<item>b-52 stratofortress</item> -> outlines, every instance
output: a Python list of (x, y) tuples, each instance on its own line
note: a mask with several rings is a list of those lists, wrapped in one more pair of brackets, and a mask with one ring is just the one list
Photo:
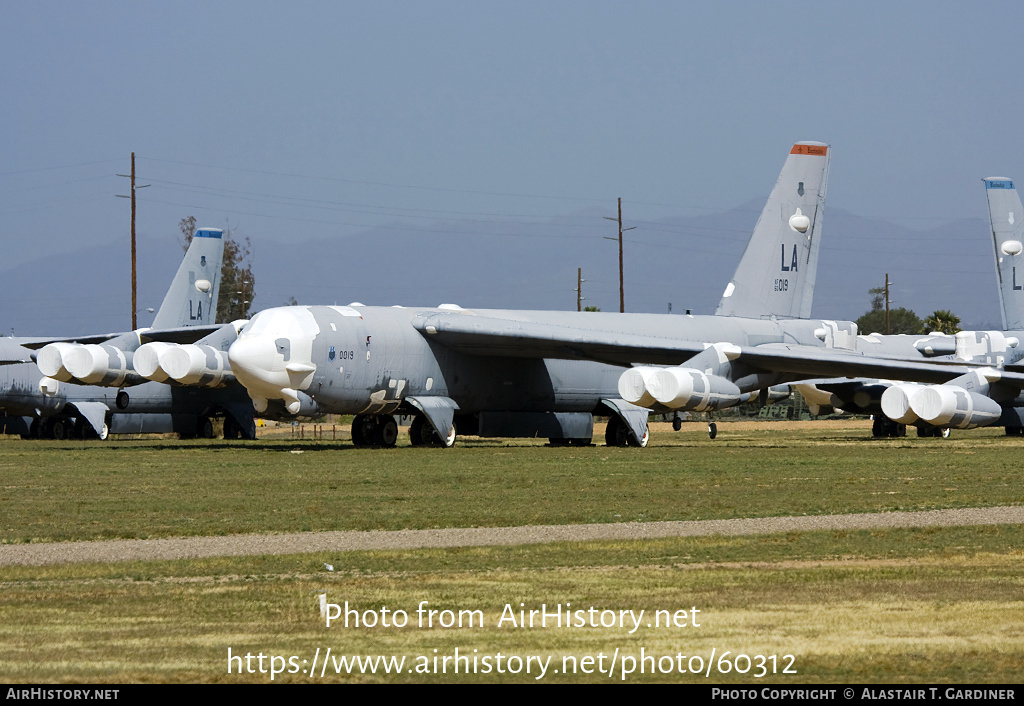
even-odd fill
[(620, 380), (638, 362), (678, 367), (678, 388), (668, 409), (714, 410), (750, 398), (787, 379), (770, 368), (748, 366), (722, 376), (722, 345), (708, 347), (707, 341), (750, 347), (799, 343), (812, 348), (845, 347), (856, 333), (851, 324), (808, 320), (819, 246), (830, 154), (825, 143), (805, 142), (794, 144), (715, 317), (629, 314), (463, 309), (452, 305), (437, 307), (298, 306), (267, 309), (254, 317), (228, 350), (232, 371), (248, 391), (258, 412), (278, 403), (298, 415), (314, 404), (324, 412), (356, 414), (351, 435), (356, 445), (394, 445), (398, 432), (394, 413), (412, 413), (411, 443), (453, 445), (457, 431), (484, 436), (541, 436), (555, 443), (591, 443), (594, 414), (608, 414), (606, 442), (611, 445), (647, 445), (647, 411), (621, 392)]
[[(7, 364), (0, 367), (0, 428), (5, 433), (48, 438), (106, 438), (109, 433), (176, 432), (184, 436), (212, 436), (212, 417), (223, 416), (226, 436), (253, 438), (255, 429), (251, 405), (245, 392), (223, 369), (220, 375), (195, 376), (195, 357), (215, 357), (218, 349), (226, 366), (226, 349), (237, 333), (235, 325), (214, 325), (223, 253), (222, 230), (206, 228), (197, 230), (150, 328), (124, 333), (61, 338), (30, 338), (0, 339), (0, 359)], [(158, 382), (151, 382), (135, 371), (158, 346), (195, 341), (196, 345), (176, 345), (171, 357), (191, 385)]]
[[(262, 311), (245, 327), (227, 352), (234, 372), (260, 411), (276, 400), (296, 415), (313, 403), (326, 412), (355, 413), (352, 436), (356, 445), (393, 445), (397, 437), (396, 411), (416, 414), (410, 430), (412, 444), (454, 444), (457, 427), (484, 436), (547, 436), (555, 443), (590, 443), (593, 413), (611, 413), (605, 440), (612, 445), (646, 445), (646, 410), (713, 411), (768, 392), (772, 385), (816, 377), (881, 377), (925, 383), (943, 395), (942, 413), (974, 425), (991, 412), (972, 390), (998, 376), (1000, 386), (1024, 385), (1024, 374), (1007, 368), (992, 374), (978, 369), (1002, 360), (1003, 347), (992, 332), (977, 332), (971, 354), (940, 361), (946, 341), (893, 339), (859, 347), (855, 323), (801, 318), (809, 315), (828, 164), (828, 146), (821, 143), (795, 144), (715, 317), (525, 311), (362, 307), (289, 307)], [(775, 260), (779, 269), (764, 266)]]

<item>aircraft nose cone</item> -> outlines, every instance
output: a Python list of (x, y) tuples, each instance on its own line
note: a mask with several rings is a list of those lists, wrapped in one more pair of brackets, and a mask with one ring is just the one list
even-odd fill
[[(271, 393), (283, 387), (282, 383), (283, 362), (273, 338), (259, 335), (241, 336), (229, 347), (228, 356), (233, 374), (250, 392)], [(284, 383), (288, 383), (285, 375)]]

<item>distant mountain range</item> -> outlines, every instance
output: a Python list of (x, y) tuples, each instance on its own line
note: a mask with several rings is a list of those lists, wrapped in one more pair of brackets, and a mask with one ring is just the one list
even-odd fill
[[(618, 261), (615, 224), (602, 219), (604, 212), (587, 211), (547, 220), (495, 218), (411, 225), (396, 223), (330, 239), (288, 241), (287, 231), (272, 238), (252, 237), (256, 309), (286, 304), (292, 297), (301, 304), (435, 305), (446, 302), (470, 308), (576, 309), (577, 268), (582, 268), (584, 304), (615, 312), (618, 308)], [(988, 224), (981, 218), (921, 230), (831, 209), (826, 211), (813, 313), (818, 318), (855, 320), (869, 309), (869, 288), (882, 286), (889, 272), (893, 305), (913, 309), (922, 319), (936, 309), (948, 309), (959, 315), (965, 328), (1001, 328)], [(752, 202), (726, 212), (625, 224), (637, 228), (625, 233), (625, 302), (627, 311), (665, 313), (712, 314), (751, 234), (763, 202)], [(100, 249), (92, 248), (51, 256), (0, 273), (0, 334), (65, 335), (130, 328), (129, 244), (126, 237)], [(175, 229), (163, 240), (139, 239), (139, 326), (153, 320), (146, 307), (158, 307), (182, 255)]]

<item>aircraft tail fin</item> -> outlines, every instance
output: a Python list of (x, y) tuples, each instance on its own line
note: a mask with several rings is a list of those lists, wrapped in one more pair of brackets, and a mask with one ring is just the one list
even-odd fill
[(757, 318), (810, 318), (831, 155), (830, 145), (819, 142), (799, 142), (794, 145), (756, 225), (733, 278), (728, 284), (715, 315)]
[(215, 323), (217, 300), (219, 292), (224, 245), (222, 229), (200, 228), (195, 233), (182, 262), (153, 321), (152, 327), (156, 329), (169, 329), (182, 327), (211, 325)]
[[(1011, 179), (1003, 177), (987, 177), (985, 181), (994, 249), (996, 270), (1004, 330), (1019, 330), (1024, 328), (1024, 258), (1022, 251), (1024, 239), (1024, 207)], [(1021, 266), (1021, 272), (1017, 272), (1017, 265)]]

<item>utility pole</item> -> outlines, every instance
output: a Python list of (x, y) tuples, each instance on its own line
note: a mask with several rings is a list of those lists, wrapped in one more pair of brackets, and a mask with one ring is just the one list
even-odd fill
[[(623, 234), (624, 230), (631, 230), (636, 228), (634, 227), (624, 229), (622, 223), (622, 219), (621, 196), (618, 200), (618, 218), (603, 217), (608, 220), (617, 220), (619, 229), (618, 238), (619, 262), (619, 277), (620, 313), (624, 313), (624, 290), (623, 267)], [(607, 239), (614, 240), (613, 238), (605, 238)]]
[(130, 175), (117, 174), (117, 176), (130, 178), (131, 189), (130, 196), (118, 195), (118, 197), (131, 199), (131, 282), (132, 330), (137, 330), (137, 281), (136, 258), (136, 188), (144, 188), (150, 185), (136, 186), (135, 153), (131, 152), (131, 171)]
[(581, 292), (583, 279), (582, 281), (581, 268), (578, 268), (578, 278), (576, 291), (577, 295), (577, 311), (580, 312), (582, 311), (582, 305), (581, 307), (582, 297)]
[(890, 303), (889, 290), (890, 284), (888, 272), (886, 275), (885, 291), (886, 313), (886, 333), (888, 336), (891, 332), (890, 321)]

